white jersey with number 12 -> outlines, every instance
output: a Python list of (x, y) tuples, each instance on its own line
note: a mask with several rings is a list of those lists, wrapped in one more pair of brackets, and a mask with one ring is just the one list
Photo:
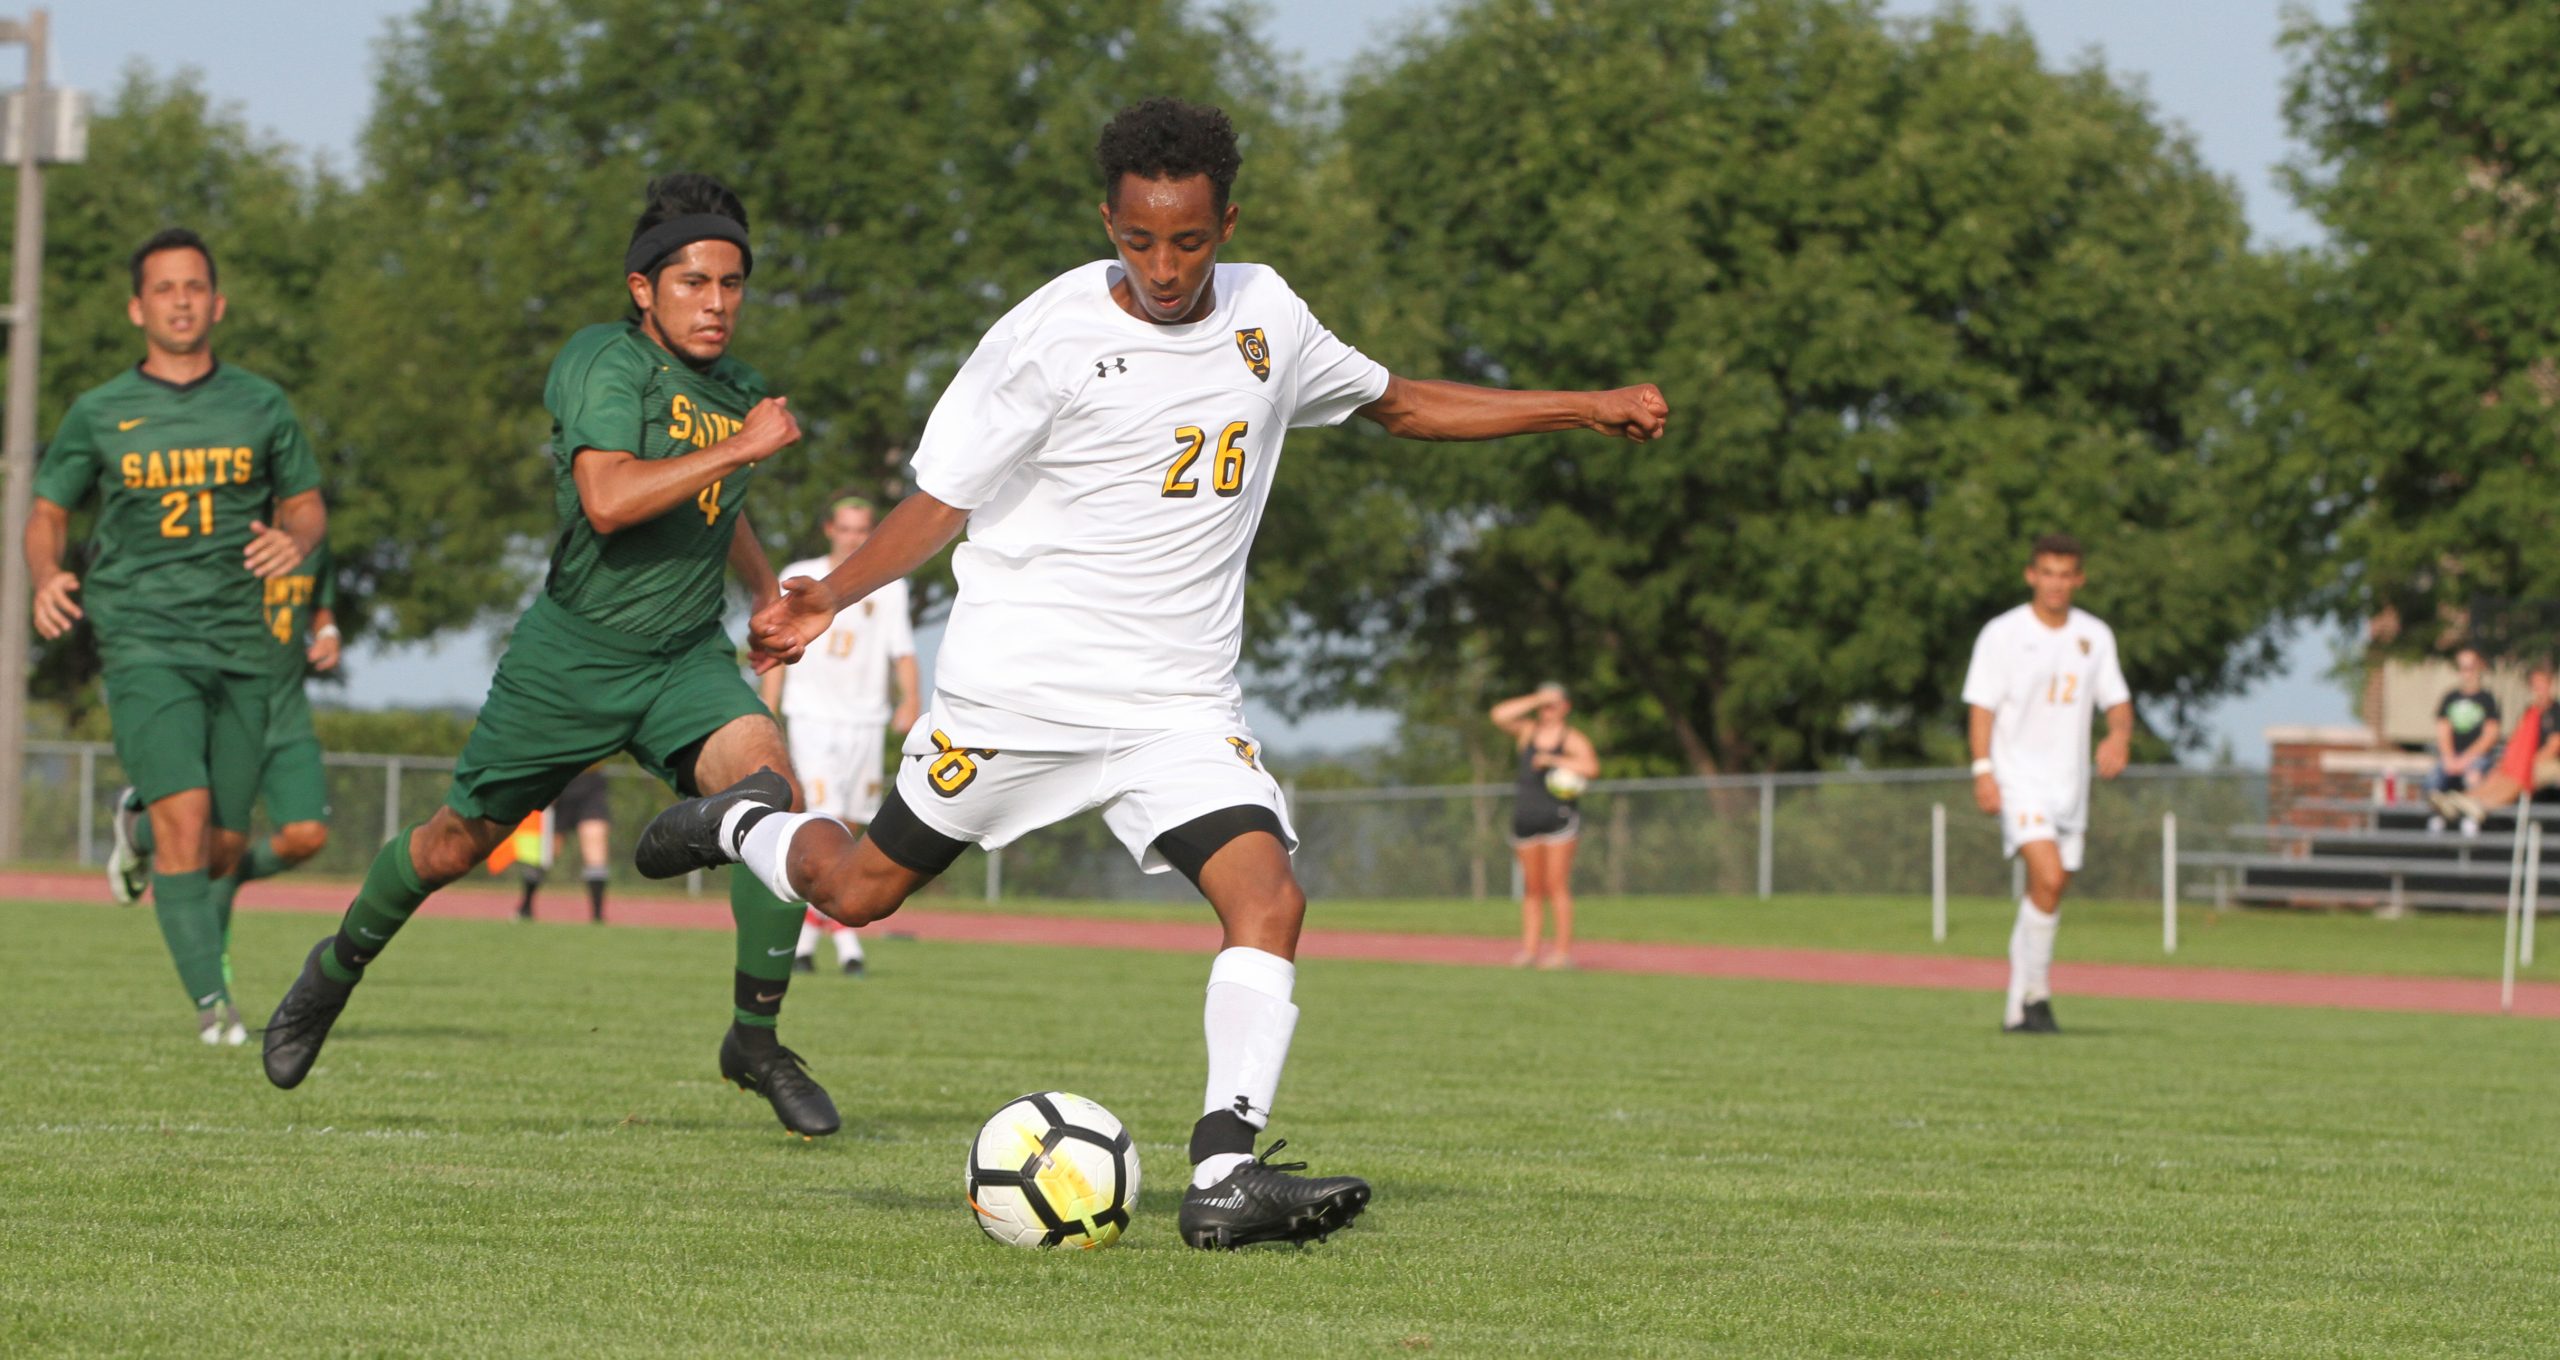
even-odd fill
[(2030, 796), (2068, 829), (2085, 825), (2094, 713), (2130, 701), (2111, 628), (2094, 616), (2074, 608), (2060, 628), (2046, 627), (2027, 604), (1996, 617), (1979, 633), (1961, 696), (1966, 704), (1994, 712), (1991, 752), (1995, 778), (2004, 793)]

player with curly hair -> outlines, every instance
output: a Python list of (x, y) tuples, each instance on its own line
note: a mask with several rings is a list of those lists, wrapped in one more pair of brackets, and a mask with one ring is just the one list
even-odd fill
[(1096, 806), (1145, 872), (1181, 871), (1210, 902), (1225, 930), (1204, 998), (1209, 1083), (1189, 1145), (1194, 1168), (1179, 1216), (1184, 1240), (1202, 1248), (1321, 1237), (1361, 1212), (1371, 1188), (1356, 1177), (1301, 1178), (1252, 1151), (1269, 1118), (1299, 1012), (1292, 999), (1304, 897), (1292, 869), (1289, 812), (1244, 716), (1236, 671), (1242, 639), (1245, 568), (1288, 427), (1333, 425), (1357, 414), (1400, 436), (1449, 441), (1584, 428), (1643, 442), (1662, 432), (1668, 407), (1650, 384), (1603, 392), (1518, 392), (1400, 378), (1333, 336), (1273, 269), (1217, 261), (1239, 218), (1229, 195), (1242, 161), (1223, 111), (1157, 98), (1119, 112), (1100, 136), (1101, 216), (1114, 256), (1072, 269), (1019, 304), (988, 332), (939, 401), (911, 463), (916, 489), (825, 580), (793, 579), (751, 624), (761, 659), (792, 661), (845, 609), (915, 569), (967, 528), (932, 696), (885, 803), (861, 840), (834, 819), (787, 812), (787, 785), (769, 775), (667, 811), (641, 836), (639, 868), (662, 878), (705, 864), (742, 861), (780, 892), (855, 926), (884, 918), (973, 844), (991, 847)]

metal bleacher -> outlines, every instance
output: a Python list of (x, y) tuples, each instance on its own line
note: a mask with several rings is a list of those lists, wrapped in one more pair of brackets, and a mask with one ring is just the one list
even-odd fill
[[(2495, 809), (2475, 834), (2466, 835), (2457, 827), (2428, 831), (2429, 808), (2424, 803), (2339, 799), (2301, 799), (2291, 809), (2357, 825), (2260, 825), (2228, 828), (2231, 840), (2264, 845), (2264, 849), (2181, 853), (2178, 859), (2191, 893), (2208, 893), (2218, 902), (2374, 907), (2382, 909), (2505, 910), (2520, 826), (2514, 808)], [(2547, 852), (2539, 868), (2538, 899), (2560, 907), (2560, 802), (2536, 801), (2526, 811), (2542, 828)]]

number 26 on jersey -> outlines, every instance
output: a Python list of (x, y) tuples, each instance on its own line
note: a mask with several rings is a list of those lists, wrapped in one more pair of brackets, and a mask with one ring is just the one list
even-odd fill
[[(1249, 429), (1249, 422), (1239, 420), (1226, 425), (1217, 438), (1209, 469), (1210, 490), (1219, 497), (1233, 497), (1243, 490), (1246, 452), (1242, 442)], [(1174, 432), (1177, 452), (1162, 481), (1162, 498), (1187, 499), (1196, 496), (1200, 488), (1196, 465), (1209, 440), (1203, 428), (1185, 425)]]

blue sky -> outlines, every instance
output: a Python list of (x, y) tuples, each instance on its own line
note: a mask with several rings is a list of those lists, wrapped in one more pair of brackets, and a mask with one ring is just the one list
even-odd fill
[[(197, 66), (216, 97), (236, 103), (252, 124), (346, 165), (370, 95), (372, 46), (388, 19), (416, 8), (413, 0), (263, 0), (253, 4), (176, 0), (55, 0), (53, 79), (101, 93), (135, 60), (158, 70)], [(2019, 16), (2057, 67), (2095, 60), (2140, 83), (2164, 116), (2192, 134), (2205, 160), (2235, 183), (2262, 238), (2294, 244), (2316, 243), (2318, 228), (2286, 202), (2271, 173), (2289, 151), (2279, 110), (2284, 64), (2275, 44), (2287, 5), (2265, 0), (2025, 0), (1973, 6), (1979, 14)], [(1297, 0), (1265, 6), (1263, 30), (1320, 81), (1330, 83), (1392, 34), (1440, 12), (1438, 0)], [(2291, 640), (2285, 673), (2215, 708), (2210, 724), (2243, 760), (2264, 760), (2263, 729), (2274, 723), (2349, 721), (2346, 697), (2325, 679), (2333, 642), (2316, 633)], [(476, 703), (486, 686), (488, 637), (468, 634), (432, 647), (353, 655), (349, 700), (360, 705)], [(1262, 714), (1256, 723), (1265, 739), (1303, 747), (1351, 745), (1384, 736), (1390, 725), (1379, 715), (1335, 713), (1292, 726)], [(2348, 10), (2347, 0), (2315, 0), (2297, 7), (2333, 23)], [(1924, 15), (1942, 7), (1922, 0), (1884, 0), (1890, 15)]]

